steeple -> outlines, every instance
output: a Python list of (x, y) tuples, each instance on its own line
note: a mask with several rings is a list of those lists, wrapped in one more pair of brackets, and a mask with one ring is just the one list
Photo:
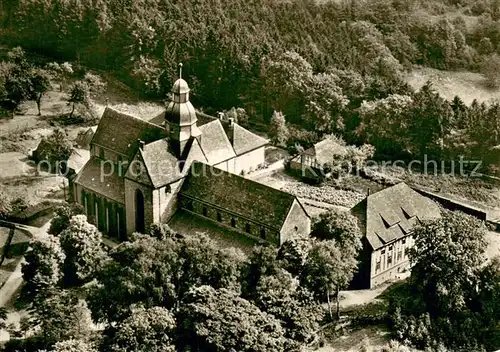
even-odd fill
[(171, 91), (172, 95), (172, 99), (166, 109), (165, 118), (166, 124), (172, 144), (173, 149), (176, 151), (178, 157), (185, 155), (184, 150), (187, 144), (192, 137), (197, 138), (202, 134), (197, 125), (197, 118), (195, 110), (189, 99), (189, 94), (190, 90), (188, 84), (182, 77), (182, 63), (179, 63), (179, 77), (174, 83)]

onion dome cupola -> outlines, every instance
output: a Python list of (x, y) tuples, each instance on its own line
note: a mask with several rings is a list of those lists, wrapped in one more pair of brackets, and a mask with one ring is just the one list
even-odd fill
[(179, 79), (176, 80), (171, 91), (172, 95), (172, 99), (167, 106), (165, 114), (165, 125), (168, 130), (174, 149), (178, 154), (180, 156), (184, 154), (184, 150), (188, 142), (192, 137), (196, 138), (200, 136), (201, 132), (197, 125), (197, 118), (195, 109), (189, 100), (190, 89), (186, 81), (182, 77), (182, 64), (179, 64)]

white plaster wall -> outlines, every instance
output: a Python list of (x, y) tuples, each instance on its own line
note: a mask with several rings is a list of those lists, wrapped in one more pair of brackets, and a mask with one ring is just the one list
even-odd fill
[(253, 171), (261, 164), (265, 163), (265, 148), (264, 146), (249, 152), (241, 155), (236, 158), (236, 162), (234, 170), (234, 173), (239, 174), (243, 171), (246, 173)]

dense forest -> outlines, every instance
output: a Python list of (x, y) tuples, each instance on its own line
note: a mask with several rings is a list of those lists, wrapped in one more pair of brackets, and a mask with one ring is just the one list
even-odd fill
[[(493, 87), (500, 71), (500, 2), (495, 0), (460, 1), (390, 0), (352, 0), (319, 2), (310, 0), (278, 1), (274, 0), (228, 1), (198, 0), (194, 1), (116, 0), (11, 0), (2, 2), (0, 40), (9, 46), (20, 45), (26, 49), (63, 60), (71, 60), (95, 69), (111, 71), (145, 97), (164, 98), (177, 74), (177, 62), (184, 62), (184, 75), (193, 90), (196, 107), (212, 112), (243, 107), (253, 121), (268, 123), (274, 111), (281, 111), (291, 127), (288, 145), (312, 143), (326, 133), (336, 133), (353, 143), (373, 143), (377, 149), (377, 156), (420, 156), (427, 153), (439, 158), (454, 158), (468, 150), (468, 157), (479, 157), (489, 163), (498, 162), (491, 149), (499, 144), (500, 120), (497, 115), (498, 106), (491, 108), (477, 104), (467, 108), (458, 98), (452, 102), (444, 101), (428, 85), (422, 94), (413, 92), (403, 80), (404, 73), (416, 64), (440, 69), (484, 71)], [(482, 131), (490, 131), (492, 136), (486, 139)], [(482, 121), (477, 130), (476, 121)]]

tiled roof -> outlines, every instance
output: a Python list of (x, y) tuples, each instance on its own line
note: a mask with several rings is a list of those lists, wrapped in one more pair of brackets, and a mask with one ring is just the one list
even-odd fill
[(270, 187), (234, 174), (229, 173), (211, 166), (198, 162), (193, 162), (188, 175), (181, 188), (180, 193), (203, 201), (233, 212), (242, 216), (267, 225), (278, 230), (280, 230), (284, 222), (295, 199), (293, 195)]
[(201, 147), (209, 164), (216, 164), (225, 160), (235, 157), (235, 153), (223, 128), (219, 120), (215, 120), (200, 127), (202, 133), (201, 138)]
[(189, 168), (193, 161), (197, 161), (206, 163), (208, 162), (199, 144), (197, 139), (193, 139), (187, 156), (184, 164), (183, 171), (184, 173)]
[(148, 120), (148, 122), (158, 125), (163, 127), (165, 123), (165, 111), (162, 111), (161, 113), (154, 117)]
[(265, 139), (249, 131), (235, 123), (233, 123), (231, 127), (229, 127), (233, 129), (232, 136), (232, 142), (234, 150), (237, 155), (240, 155), (268, 144), (268, 140)]
[(335, 137), (332, 136), (317, 143), (312, 147), (306, 150), (304, 153), (315, 157), (317, 162), (321, 165), (332, 162), (332, 157), (335, 155), (345, 155), (347, 151), (345, 144)]
[(129, 160), (135, 155), (139, 145), (138, 139), (148, 143), (167, 137), (166, 131), (161, 127), (136, 117), (131, 116), (117, 111), (107, 107), (104, 112), (93, 139), (92, 143), (97, 144), (121, 154), (127, 155)]
[[(211, 130), (215, 121), (219, 121), (225, 132), (226, 136), (233, 148), (236, 155), (240, 155), (252, 150), (268, 144), (269, 141), (251, 132), (235, 123), (233, 123), (231, 127), (227, 121), (222, 121), (217, 118), (196, 110), (197, 124), (203, 132), (206, 128)], [(163, 112), (148, 121), (160, 126), (164, 126), (165, 112)], [(205, 125), (209, 125), (211, 127), (205, 127)]]
[(361, 220), (362, 228), (367, 240), (375, 251), (377, 249), (388, 243), (405, 236), (411, 232), (414, 225), (421, 221), (435, 218), (440, 216), (439, 206), (431, 200), (419, 194), (404, 183), (400, 183), (396, 185), (370, 195), (350, 210)]
[(74, 148), (67, 162), (68, 167), (72, 169), (77, 173), (78, 173), (87, 162), (90, 158), (90, 151), (86, 149), (76, 148)]
[(157, 188), (177, 180), (182, 177), (178, 160), (170, 150), (169, 144), (167, 139), (163, 139), (145, 145), (142, 151), (140, 150), (145, 165), (151, 181), (154, 187)]
[[(76, 178), (75, 183), (115, 201), (124, 204), (125, 200), (124, 183), (123, 179), (114, 172), (110, 176), (105, 167), (103, 172), (101, 172), (101, 159), (92, 156), (89, 161), (85, 165)], [(104, 166), (110, 167), (109, 163)]]

